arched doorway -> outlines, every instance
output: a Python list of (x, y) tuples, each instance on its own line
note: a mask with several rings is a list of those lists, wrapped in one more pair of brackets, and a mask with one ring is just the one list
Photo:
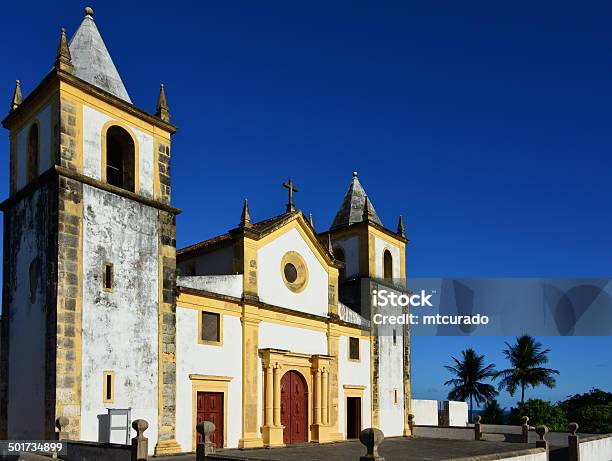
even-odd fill
[(308, 441), (308, 390), (306, 382), (300, 373), (293, 371), (289, 371), (283, 375), (281, 382), (281, 424), (285, 427), (283, 433), (283, 440), (285, 444), (304, 443)]

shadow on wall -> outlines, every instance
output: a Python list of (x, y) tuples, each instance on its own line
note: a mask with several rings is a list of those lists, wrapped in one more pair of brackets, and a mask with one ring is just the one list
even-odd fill
[(102, 414), (97, 415), (98, 421), (98, 442), (106, 443), (110, 442), (109, 438), (110, 430), (110, 419), (108, 413)]

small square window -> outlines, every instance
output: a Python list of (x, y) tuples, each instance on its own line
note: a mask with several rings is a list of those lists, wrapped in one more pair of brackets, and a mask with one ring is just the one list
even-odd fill
[(200, 333), (200, 341), (204, 343), (212, 343), (216, 344), (221, 343), (221, 315), (217, 313), (207, 312), (201, 312)]
[(114, 276), (113, 269), (113, 264), (111, 263), (104, 263), (103, 270), (103, 287), (105, 291), (112, 291), (113, 287), (113, 280)]
[(114, 372), (110, 371), (103, 371), (103, 403), (113, 403), (114, 399)]
[(360, 360), (360, 349), (359, 338), (355, 337), (349, 337), (349, 359), (352, 360)]

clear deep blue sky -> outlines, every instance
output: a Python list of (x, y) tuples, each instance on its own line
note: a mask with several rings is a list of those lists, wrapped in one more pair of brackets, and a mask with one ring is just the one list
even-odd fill
[[(179, 247), (220, 233), (238, 224), (243, 199), (248, 196), (253, 219), (263, 219), (283, 211), (287, 196), (280, 183), (292, 176), (300, 190), (296, 197), (298, 207), (313, 214), (318, 231), (328, 228), (355, 169), (385, 225), (393, 229), (401, 212), (411, 241), (407, 254), (408, 276), (612, 276), (611, 211), (612, 93), (612, 6), (611, 2), (527, 1), (360, 2), (352, 1), (114, 2), (90, 2), (96, 21), (135, 105), (153, 112), (160, 81), (165, 83), (173, 120), (179, 127), (172, 150), (173, 203), (184, 210), (178, 219)], [(0, 8), (0, 39), (3, 47), (0, 79), (6, 109), (17, 77), (27, 95), (52, 66), (61, 24), (71, 36), (82, 19), (84, 2), (5, 2)], [(612, 391), (612, 340), (608, 338), (541, 338), (553, 351), (550, 364), (562, 371), (557, 390), (527, 393), (555, 400), (596, 385)], [(504, 338), (415, 338), (413, 342), (413, 385), (416, 398), (443, 398), (444, 365), (468, 343), (501, 367), (505, 365), (500, 355)], [(8, 187), (8, 134), (1, 145), (0, 193), (5, 198)], [(508, 406), (513, 400), (502, 394), (502, 403)]]

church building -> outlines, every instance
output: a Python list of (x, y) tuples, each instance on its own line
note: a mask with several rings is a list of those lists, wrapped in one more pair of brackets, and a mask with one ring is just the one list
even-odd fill
[(69, 417), (68, 436), (76, 440), (109, 442), (108, 410), (129, 410), (130, 418), (147, 420), (150, 453), (163, 454), (194, 451), (198, 438), (195, 427), (200, 420), (212, 421), (217, 427), (212, 439), (218, 447), (276, 447), (297, 443), (322, 443), (354, 438), (366, 427), (379, 427), (386, 436), (410, 435), (410, 341), (406, 328), (381, 335), (371, 320), (373, 311), (362, 288), (372, 281), (405, 288), (405, 238), (402, 218), (394, 232), (383, 225), (358, 178), (354, 173), (330, 230), (317, 232), (311, 220), (295, 207), (293, 181), (287, 180), (288, 203), (278, 216), (252, 223), (247, 201), (225, 234), (176, 250), (176, 218), (180, 211), (171, 204), (171, 139), (175, 132), (162, 84), (154, 115), (134, 106), (94, 21), (92, 8), (86, 8), (85, 17), (69, 42), (62, 28), (54, 67), (24, 99), (18, 80), (7, 117), (2, 122), (10, 137), (10, 193), (0, 207), (4, 213), (3, 277), (0, 370), (0, 439), (53, 439), (56, 417)]

